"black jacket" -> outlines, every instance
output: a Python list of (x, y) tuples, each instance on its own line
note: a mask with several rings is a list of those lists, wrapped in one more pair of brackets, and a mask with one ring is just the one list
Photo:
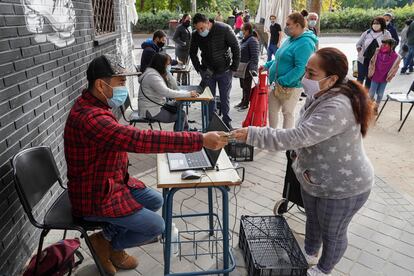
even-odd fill
[(144, 72), (147, 67), (150, 63), (153, 56), (157, 53), (161, 51), (161, 48), (160, 48), (154, 43), (152, 39), (148, 39), (142, 43), (141, 46), (143, 50), (142, 56), (141, 57), (141, 61), (140, 68), (141, 72)]
[(248, 70), (257, 71), (259, 59), (260, 50), (259, 49), (259, 43), (257, 39), (252, 35), (251, 35), (242, 40), (241, 47), (241, 57), (240, 62), (250, 63), (249, 64), (247, 68)]
[(189, 53), (190, 48), (191, 36), (190, 30), (186, 27), (181, 24), (177, 27), (177, 28), (174, 34), (173, 39), (176, 45), (176, 56), (179, 58), (187, 58)]
[(395, 47), (396, 46), (399, 44), (399, 38), (398, 33), (393, 24), (391, 23), (389, 23), (386, 28), (390, 33), (393, 39), (394, 39), (396, 43)]
[[(143, 50), (143, 52), (141, 58), (140, 71), (143, 73), (148, 66), (151, 62), (152, 57), (157, 53), (163, 52), (163, 48), (159, 48), (153, 41), (152, 39), (148, 39), (142, 43), (141, 46)], [(171, 65), (175, 65), (178, 63), (177, 60), (173, 59), (171, 61)]]
[[(221, 22), (214, 22), (214, 23), (207, 37), (200, 36), (197, 31), (193, 31), (190, 47), (190, 54), (191, 60), (196, 71), (206, 70), (207, 68), (211, 70), (215, 73), (222, 73), (229, 69), (236, 71), (239, 65), (240, 59), (240, 48), (236, 37), (230, 26)], [(201, 51), (201, 64), (198, 55), (197, 56), (199, 48)]]

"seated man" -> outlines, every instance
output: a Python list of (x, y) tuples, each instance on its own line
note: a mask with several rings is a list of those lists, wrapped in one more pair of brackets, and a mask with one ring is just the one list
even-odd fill
[(144, 153), (187, 152), (199, 151), (203, 146), (213, 149), (222, 148), (226, 143), (225, 138), (214, 132), (202, 134), (197, 132), (176, 132), (143, 130), (130, 126), (120, 125), (110, 108), (116, 108), (123, 104), (128, 94), (128, 90), (125, 84), (127, 75), (132, 75), (137, 73), (127, 73), (122, 66), (113, 56), (101, 56), (94, 59), (89, 65), (87, 71), (88, 87), (76, 101), (69, 114), (64, 131), (64, 138), (65, 156), (67, 164), (68, 190), (74, 215), (89, 220), (109, 223), (101, 232), (93, 234), (90, 238), (93, 246), (106, 272), (111, 275), (115, 275), (117, 268), (126, 269), (134, 269), (138, 264), (137, 258), (127, 254), (124, 249), (141, 245), (153, 240), (164, 231), (164, 221), (156, 212), (163, 204), (162, 196), (158, 192), (146, 187), (143, 182), (129, 176), (128, 171), (128, 152)]
[[(153, 38), (151, 40), (150, 38), (144, 41), (141, 45), (141, 46), (143, 50), (141, 58), (140, 70), (143, 74), (146, 69), (150, 63), (153, 56), (157, 53), (163, 52), (163, 48), (167, 42), (167, 36), (165, 32), (161, 30), (158, 30), (153, 34)], [(172, 65), (173, 66), (178, 64), (177, 60), (172, 60), (171, 66)]]

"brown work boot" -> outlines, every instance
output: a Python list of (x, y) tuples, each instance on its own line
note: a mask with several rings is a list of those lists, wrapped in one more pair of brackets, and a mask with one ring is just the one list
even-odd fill
[(110, 258), (112, 250), (112, 247), (109, 241), (108, 241), (103, 237), (102, 232), (98, 232), (93, 234), (89, 236), (93, 248), (100, 261), (102, 266), (107, 274), (110, 275), (115, 275), (117, 271), (115, 267), (111, 261)]
[(122, 269), (133, 269), (137, 267), (138, 265), (138, 259), (133, 256), (127, 254), (125, 250), (118, 251), (114, 250), (112, 250), (110, 258), (110, 259), (115, 267)]

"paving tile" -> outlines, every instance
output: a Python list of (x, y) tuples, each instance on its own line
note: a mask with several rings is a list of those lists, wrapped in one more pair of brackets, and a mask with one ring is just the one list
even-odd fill
[(375, 242), (369, 241), (362, 250), (377, 256), (385, 260), (387, 260), (393, 250), (393, 249), (388, 248), (379, 244)]
[(343, 257), (340, 261), (335, 267), (335, 269), (344, 274), (348, 274), (351, 270), (354, 265), (354, 262), (351, 260), (345, 257)]
[(384, 276), (412, 276), (413, 274), (412, 272), (401, 267), (393, 264), (391, 263), (386, 263), (383, 269)]
[(379, 272), (377, 272), (369, 268), (358, 263), (356, 263), (352, 268), (349, 274), (349, 275), (356, 276), (378, 276), (382, 274)]
[(410, 271), (413, 273), (414, 271), (414, 258), (395, 252), (393, 252), (389, 260), (392, 263)]
[(362, 252), (357, 261), (359, 263), (367, 267), (372, 269), (372, 270), (380, 272), (381, 271), (383, 266), (384, 266), (384, 260), (378, 257), (367, 252)]
[(344, 254), (344, 257), (348, 258), (350, 260), (354, 261), (358, 258), (362, 251), (362, 250), (355, 247), (349, 244)]

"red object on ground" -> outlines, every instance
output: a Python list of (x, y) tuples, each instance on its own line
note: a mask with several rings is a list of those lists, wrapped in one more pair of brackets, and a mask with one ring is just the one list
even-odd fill
[(267, 71), (259, 71), (259, 80), (257, 84), (252, 89), (250, 99), (250, 106), (246, 117), (242, 125), (244, 127), (250, 126), (254, 126), (263, 127), (267, 125), (268, 101)]

